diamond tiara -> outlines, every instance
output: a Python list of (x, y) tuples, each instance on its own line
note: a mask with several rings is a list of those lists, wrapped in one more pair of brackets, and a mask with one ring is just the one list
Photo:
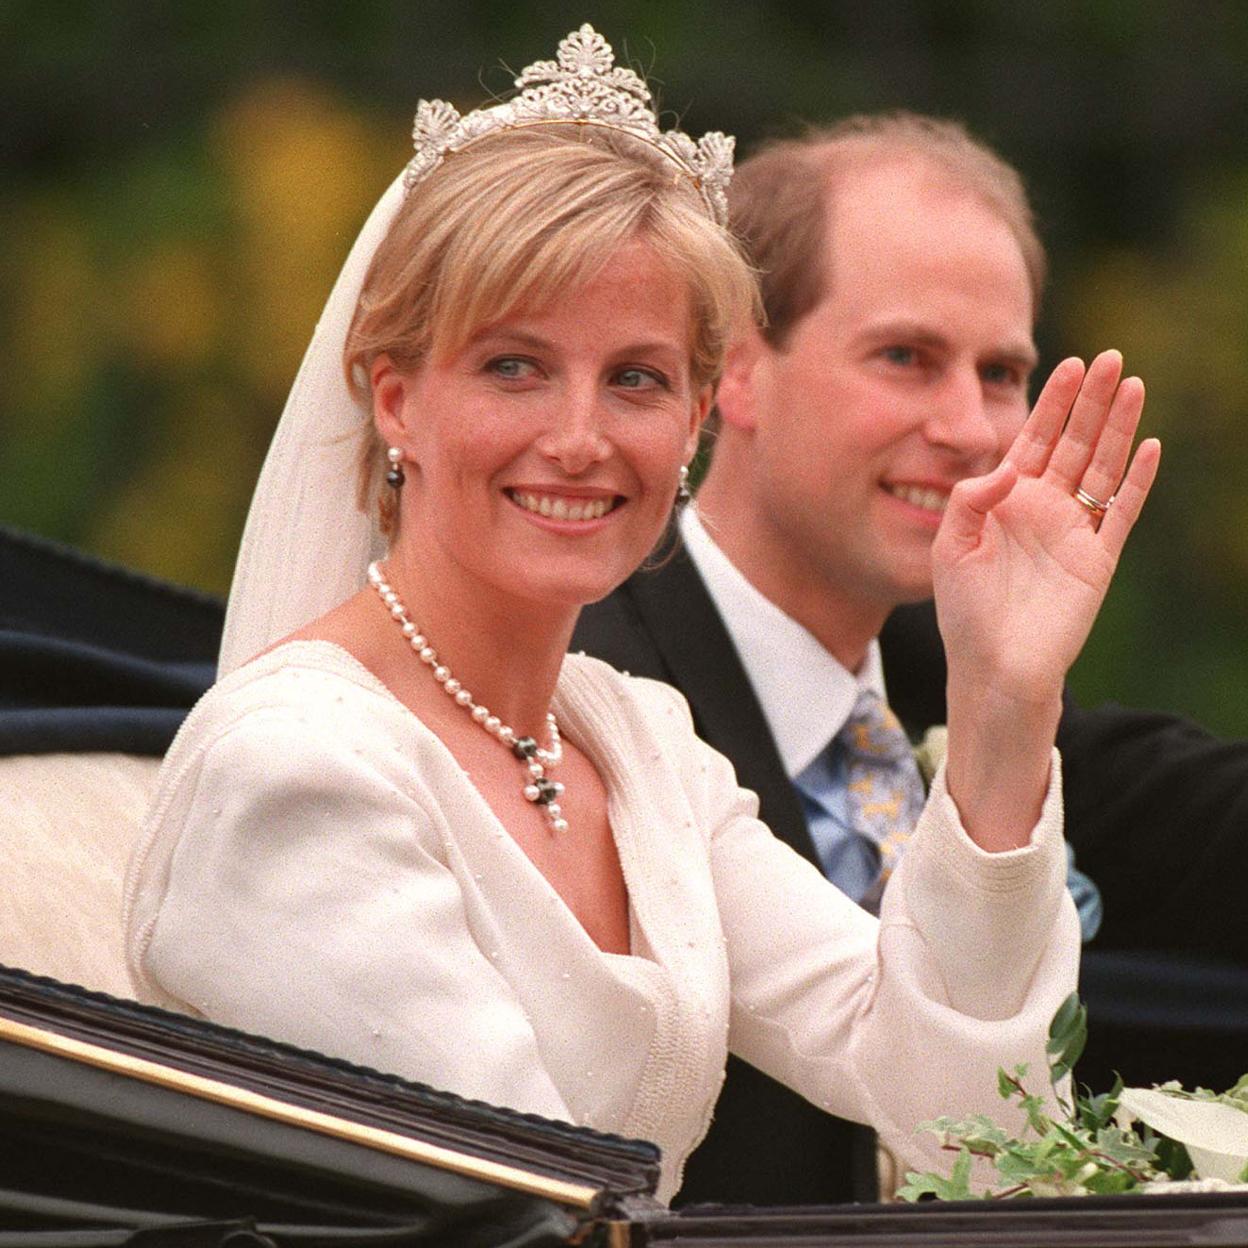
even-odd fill
[(507, 101), (462, 115), (447, 101), (419, 101), (413, 131), (415, 153), (406, 168), (405, 183), (409, 189), (432, 173), (446, 157), (495, 132), (552, 124), (578, 124), (623, 132), (655, 149), (695, 184), (715, 221), (726, 225), (728, 214), (726, 192), (731, 179), (735, 139), (720, 132), (709, 132), (696, 142), (679, 130), (660, 131), (647, 85), (633, 70), (615, 66), (612, 48), (587, 22), (559, 42), (556, 61), (542, 60), (527, 67), (514, 81), (519, 94)]

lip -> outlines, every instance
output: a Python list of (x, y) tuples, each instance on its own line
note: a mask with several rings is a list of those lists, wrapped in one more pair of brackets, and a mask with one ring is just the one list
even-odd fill
[(590, 532), (602, 527), (627, 501), (624, 496), (609, 490), (589, 488), (574, 491), (538, 486), (512, 486), (504, 489), (504, 495), (515, 508), (539, 526), (560, 532)]

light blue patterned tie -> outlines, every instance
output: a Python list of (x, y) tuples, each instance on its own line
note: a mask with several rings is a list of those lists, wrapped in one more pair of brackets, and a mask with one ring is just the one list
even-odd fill
[(838, 738), (846, 760), (848, 821), (854, 831), (876, 845), (880, 856), (880, 874), (861, 902), (868, 910), (877, 911), (883, 890), (915, 828), (925, 801), (924, 788), (909, 740), (895, 715), (878, 694), (864, 689)]
[[(895, 716), (878, 695), (863, 691), (843, 729), (794, 780), (823, 870), (838, 886), (867, 909), (877, 914), (885, 885), (915, 827), (925, 802), (924, 788), (908, 741)], [(1067, 843), (1067, 883), (1078, 910), (1083, 941), (1091, 940), (1101, 924), (1103, 908), (1097, 885), (1075, 866), (1073, 848)]]

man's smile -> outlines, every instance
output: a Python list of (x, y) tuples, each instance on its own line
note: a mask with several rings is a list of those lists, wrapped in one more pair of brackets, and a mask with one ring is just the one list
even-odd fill
[(916, 507), (938, 514), (943, 513), (948, 504), (950, 493), (949, 489), (901, 482), (902, 483), (884, 483), (885, 490), (893, 496)]

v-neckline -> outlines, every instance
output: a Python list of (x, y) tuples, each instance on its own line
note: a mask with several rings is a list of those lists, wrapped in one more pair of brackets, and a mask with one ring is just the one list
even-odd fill
[(574, 742), (598, 772), (606, 792), (607, 822), (623, 876), (628, 901), (629, 953), (620, 953), (599, 947), (564, 897), (511, 833), (488, 801), (473, 782), (442, 738), (375, 673), (349, 650), (336, 642), (312, 637), (281, 644), (268, 653), (273, 656), (307, 647), (331, 651), (339, 663), (340, 673), (392, 703), (418, 730), (432, 740), (453, 766), (463, 774), (465, 782), (495, 832), (502, 834), (509, 849), (523, 864), (523, 868), (557, 897), (564, 914), (579, 934), (601, 958), (655, 965), (655, 958), (636, 952), (639, 943), (649, 944), (644, 937), (635, 903), (636, 871), (630, 871), (630, 853), (621, 832), (619, 790), (615, 780), (615, 769), (596, 747), (598, 742), (587, 743), (575, 697), (565, 700), (562, 672), (551, 703), (563, 727), (563, 735)]

